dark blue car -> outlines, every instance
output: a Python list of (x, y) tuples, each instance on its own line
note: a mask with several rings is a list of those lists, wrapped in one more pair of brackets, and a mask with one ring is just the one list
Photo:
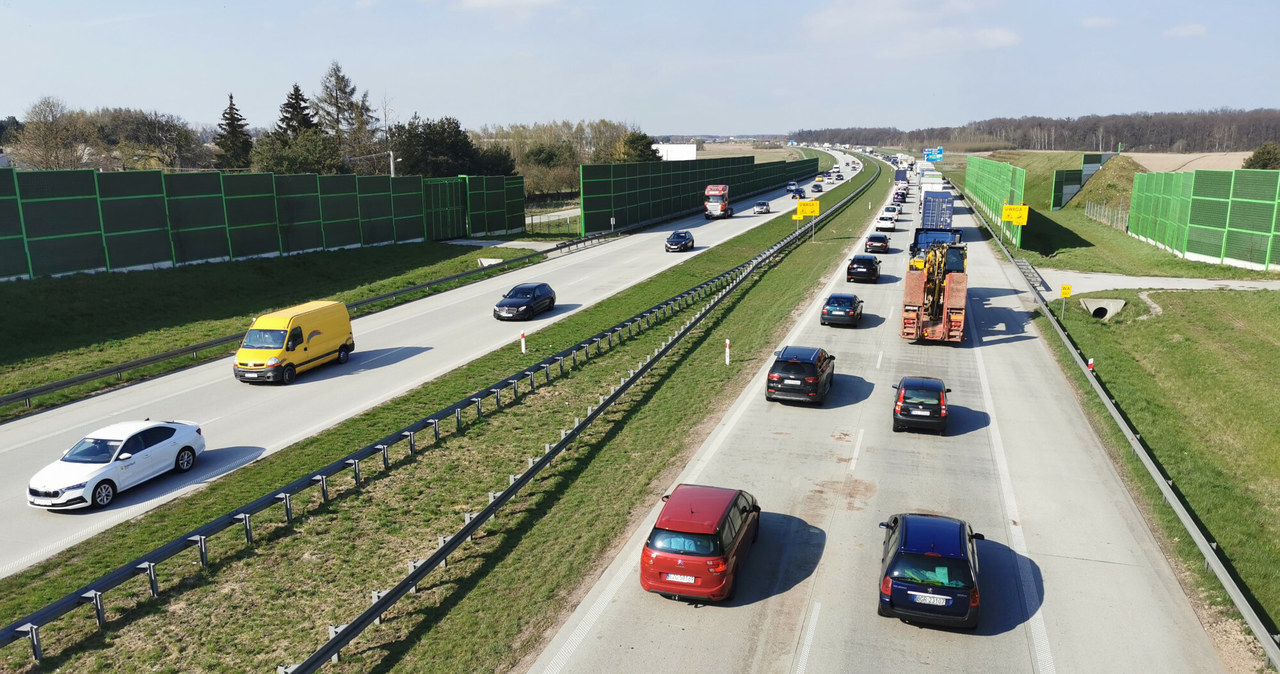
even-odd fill
[(976, 541), (985, 539), (982, 534), (973, 532), (967, 522), (945, 516), (902, 512), (879, 524), (886, 531), (883, 550), (878, 615), (910, 621), (970, 629), (977, 627), (980, 611), (980, 598), (977, 580), (979, 570)]

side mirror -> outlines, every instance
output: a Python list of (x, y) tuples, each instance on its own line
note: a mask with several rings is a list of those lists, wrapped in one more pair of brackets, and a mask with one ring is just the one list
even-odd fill
[(751, 512), (761, 513), (761, 507), (757, 504), (753, 506), (750, 508)]
[(945, 392), (950, 393), (951, 391), (951, 389), (946, 387)]
[(893, 389), (897, 389), (899, 388), (899, 384), (895, 384), (891, 386)]
[(661, 497), (661, 500), (664, 502), (668, 501), (670, 496), (669, 494)]
[(891, 529), (890, 525), (886, 522), (882, 522), (877, 526), (882, 529)]
[(117, 461), (124, 461), (132, 458), (133, 454), (126, 452), (119, 455), (118, 454)]
[(985, 540), (985, 535), (976, 532), (971, 534), (970, 538), (973, 540)]

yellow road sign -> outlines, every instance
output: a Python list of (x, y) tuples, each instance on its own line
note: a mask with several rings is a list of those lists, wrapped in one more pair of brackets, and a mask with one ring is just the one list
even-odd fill
[(1071, 295), (1072, 289), (1071, 285), (1065, 284), (1061, 286), (1061, 298), (1069, 298)]
[(820, 212), (819, 202), (815, 200), (806, 200), (804, 201), (799, 201), (797, 205), (797, 214), (801, 216), (818, 216)]
[(1025, 226), (1027, 223), (1029, 207), (1025, 205), (1004, 205), (1002, 208), (1002, 213), (1001, 217), (1002, 221), (1007, 221), (1016, 226)]
[(804, 220), (806, 216), (805, 216), (798, 213), (792, 215), (792, 219), (795, 220)]

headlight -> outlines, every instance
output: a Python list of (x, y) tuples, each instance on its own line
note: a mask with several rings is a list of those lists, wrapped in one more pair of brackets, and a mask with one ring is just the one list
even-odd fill
[(271, 367), (279, 364), (280, 360), (278, 357), (271, 357), (266, 363), (266, 367)]
[(87, 483), (77, 483), (79, 484), (72, 485), (65, 488), (61, 491), (70, 491), (75, 490), (82, 489), (86, 487)]
[(530, 307), (528, 305), (519, 306), (516, 310), (521, 312), (529, 310)]

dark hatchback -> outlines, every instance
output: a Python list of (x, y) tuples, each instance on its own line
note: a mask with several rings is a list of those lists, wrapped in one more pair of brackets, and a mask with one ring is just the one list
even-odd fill
[(947, 413), (946, 394), (950, 391), (939, 378), (908, 376), (903, 378), (893, 387), (898, 390), (893, 411), (893, 431), (897, 432), (909, 428), (920, 428), (937, 431), (940, 435), (945, 434), (947, 423)]
[(907, 193), (904, 191), (899, 191), (894, 193), (893, 198), (893, 202), (904, 203), (907, 199)]
[(768, 372), (765, 398), (770, 401), (777, 400), (787, 400), (824, 403), (832, 387), (834, 379), (834, 357), (821, 348), (811, 347), (787, 346), (778, 352), (775, 361)]
[(674, 231), (666, 240), (665, 245), (666, 252), (679, 252), (693, 250), (695, 245), (692, 233), (686, 230)]
[(847, 267), (846, 274), (846, 278), (847, 282), (866, 281), (875, 283), (879, 281), (881, 263), (879, 259), (870, 255), (855, 255), (850, 261)]
[(829, 296), (824, 303), (820, 316), (820, 325), (847, 325), (858, 326), (863, 314), (863, 301), (855, 295), (849, 294), (836, 293)]
[(528, 320), (533, 318), (536, 314), (554, 309), (556, 298), (555, 293), (547, 283), (527, 283), (518, 285), (511, 289), (496, 305), (493, 312), (495, 318), (501, 320)]
[(895, 515), (879, 525), (885, 532), (881, 566), (880, 589), (877, 611), (879, 615), (917, 622), (972, 629), (977, 626), (980, 614), (980, 596), (977, 580), (979, 569), (976, 541), (985, 539), (964, 521), (939, 515), (904, 513)]
[(889, 253), (890, 249), (890, 239), (887, 235), (879, 234), (873, 234), (868, 236), (864, 246), (865, 253)]

